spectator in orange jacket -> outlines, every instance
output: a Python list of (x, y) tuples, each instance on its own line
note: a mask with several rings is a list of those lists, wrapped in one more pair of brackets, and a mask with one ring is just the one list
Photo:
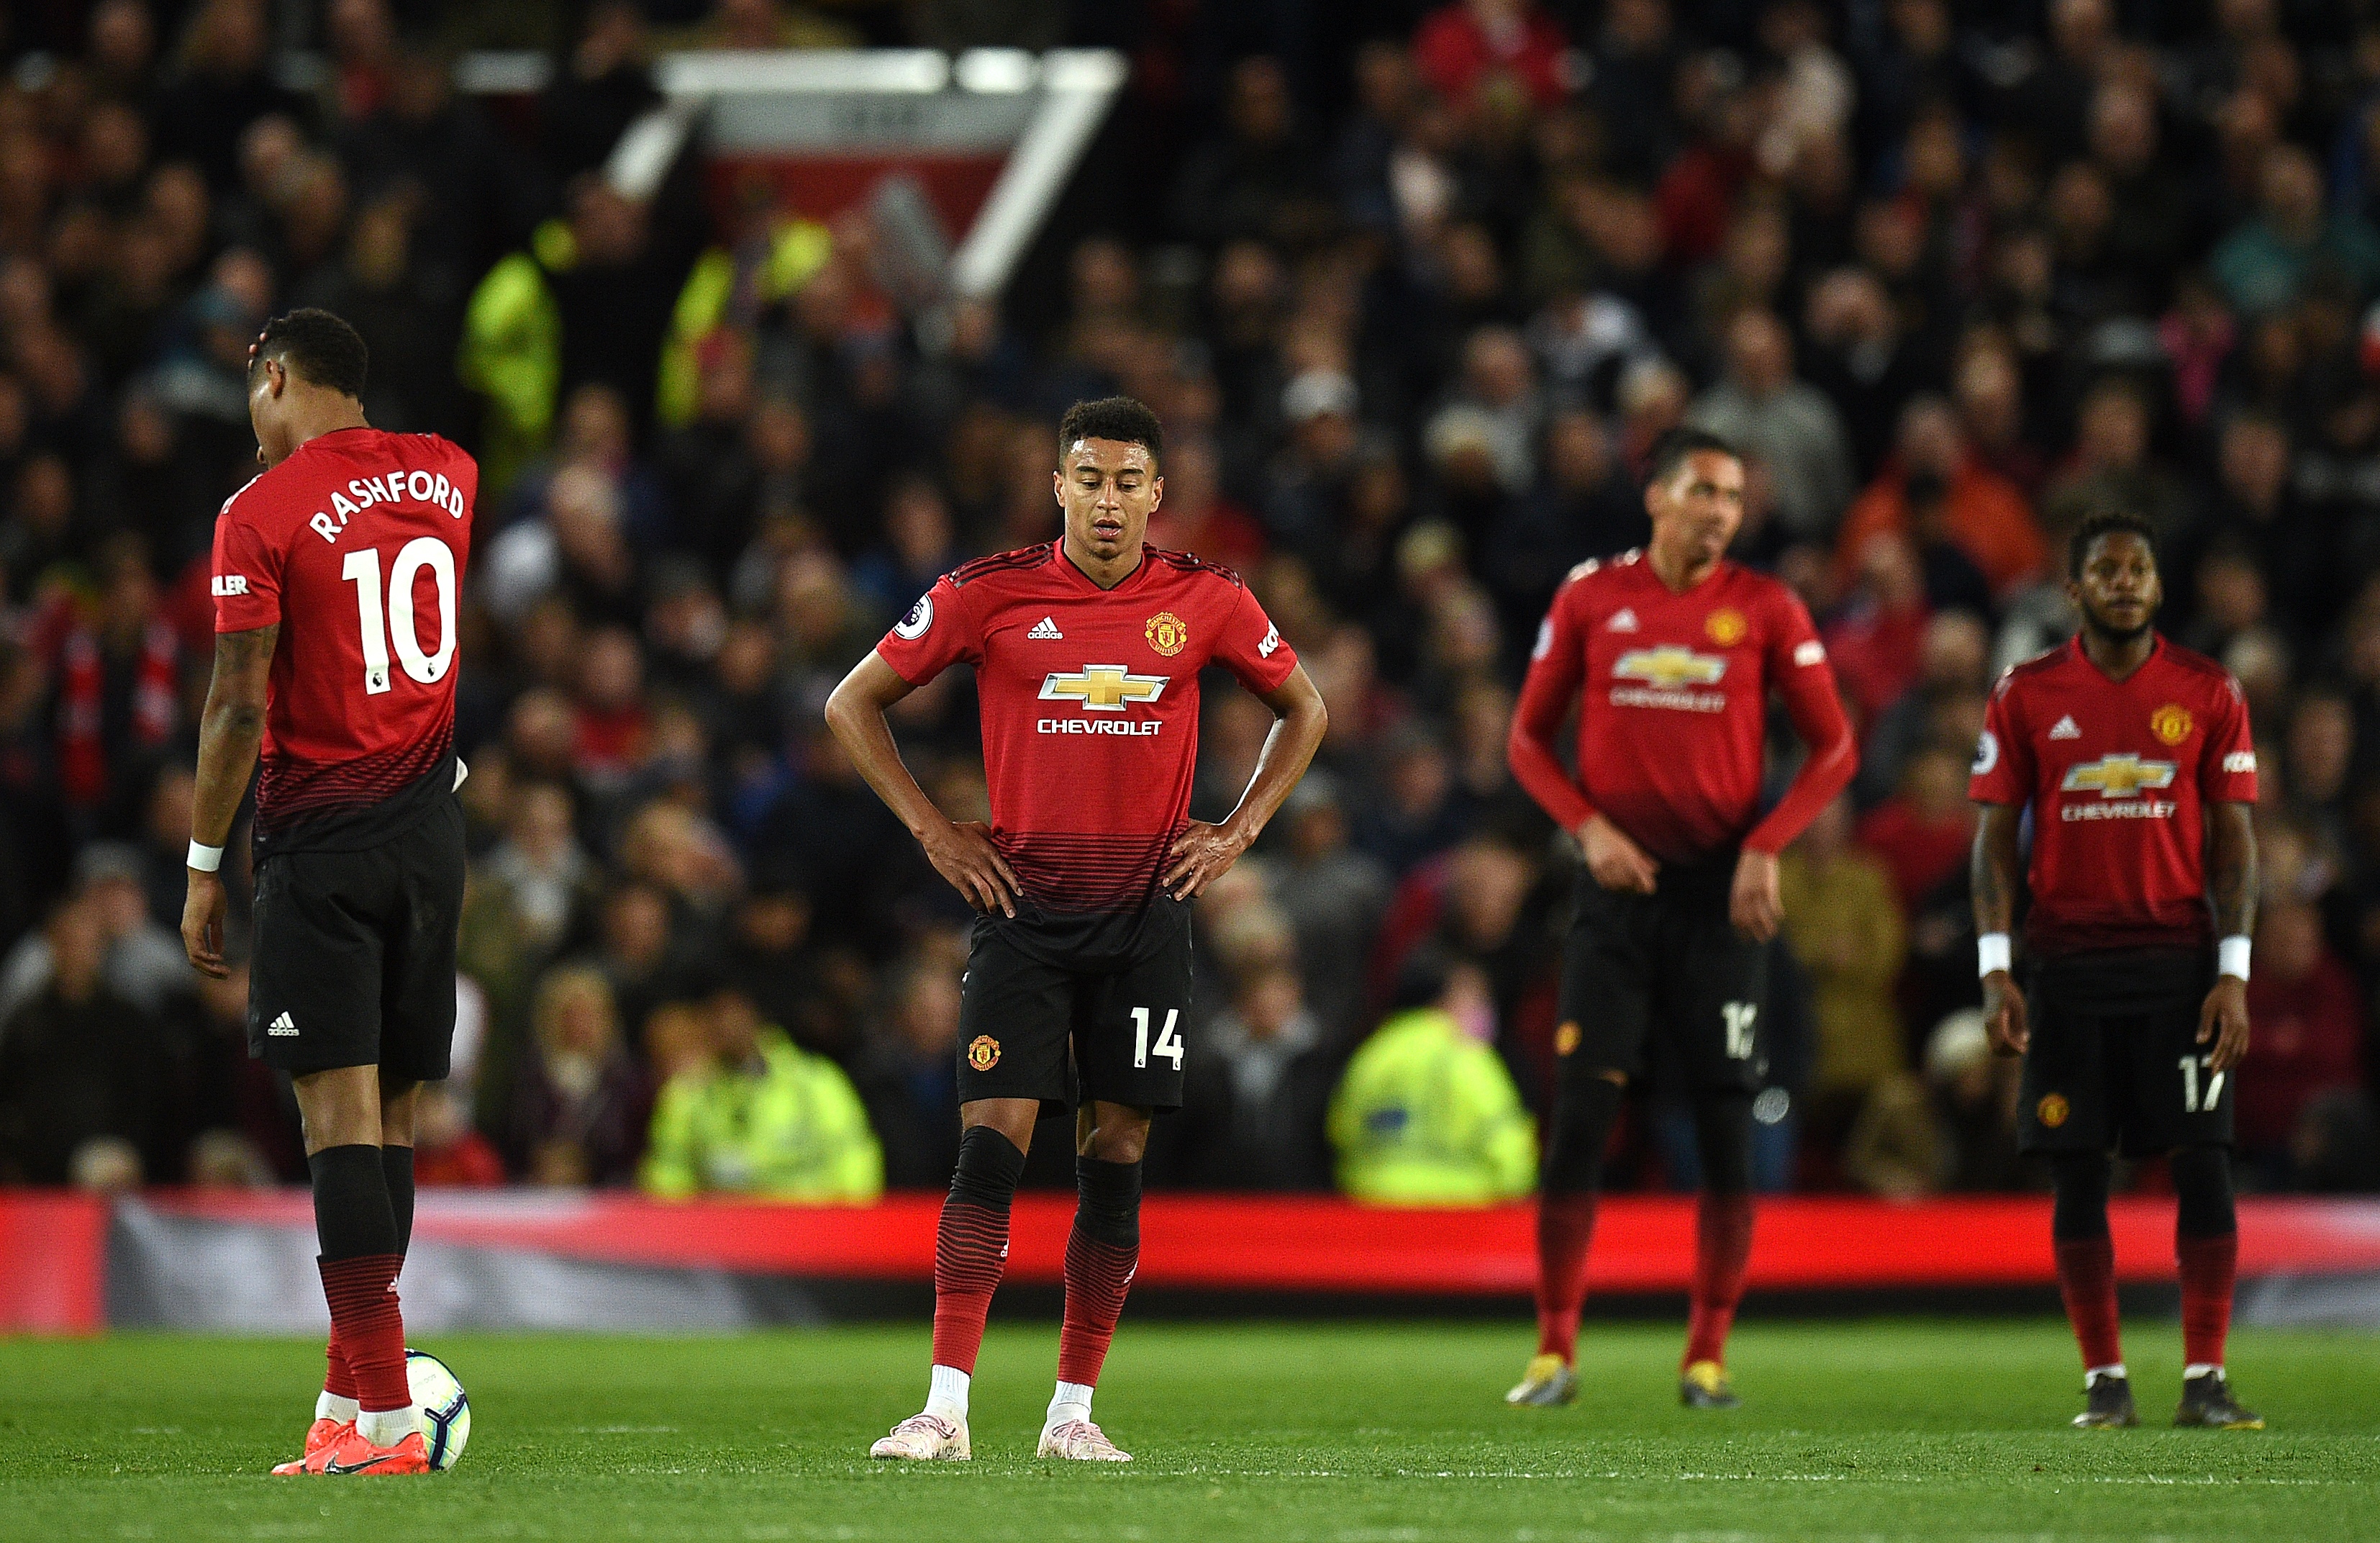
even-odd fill
[(1868, 539), (1882, 531), (1908, 531), (1911, 522), (1907, 486), (1912, 473), (1932, 473), (1947, 483), (1947, 536), (1984, 574), (1996, 596), (2004, 597), (2044, 568), (2048, 549), (2026, 501), (2016, 486), (1971, 456), (1955, 411), (1942, 396), (1928, 395), (1914, 397), (1901, 412), (1895, 455), (1849, 508), (1836, 545), (1836, 567), (1846, 587), (1856, 576), (1859, 554)]

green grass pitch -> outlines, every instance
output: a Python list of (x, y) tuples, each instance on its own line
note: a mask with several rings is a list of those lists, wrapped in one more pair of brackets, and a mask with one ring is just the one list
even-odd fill
[(972, 1464), (871, 1464), (866, 1444), (921, 1402), (928, 1346), (923, 1327), (799, 1331), (723, 1339), (421, 1336), (456, 1368), (474, 1398), (473, 1444), (452, 1475), (414, 1480), (272, 1480), (263, 1470), (294, 1452), (309, 1413), (319, 1352), (298, 1343), (128, 1335), (95, 1341), (0, 1341), (0, 1537), (10, 1539), (569, 1538), (1094, 1540), (1255, 1538), (1337, 1543), (1660, 1539), (1682, 1543), (1819, 1539), (2304, 1541), (2380, 1537), (2380, 1354), (2368, 1337), (2258, 1331), (2233, 1340), (2234, 1384), (2272, 1423), (2262, 1434), (2168, 1429), (2180, 1366), (2172, 1324), (2136, 1324), (2127, 1349), (2147, 1423), (2138, 1431), (2083, 1433), (2064, 1428), (2080, 1400), (2072, 1344), (2056, 1321), (1750, 1323), (1739, 1330), (1730, 1364), (1746, 1408), (1730, 1415), (1687, 1413), (1674, 1400), (1675, 1327), (1589, 1325), (1580, 1403), (1561, 1411), (1510, 1411), (1500, 1401), (1531, 1345), (1521, 1325), (1177, 1325), (1125, 1322), (1103, 1378), (1097, 1415), (1137, 1461), (1121, 1468), (1044, 1464), (1030, 1455), (1054, 1362), (1054, 1326), (996, 1328), (978, 1370)]

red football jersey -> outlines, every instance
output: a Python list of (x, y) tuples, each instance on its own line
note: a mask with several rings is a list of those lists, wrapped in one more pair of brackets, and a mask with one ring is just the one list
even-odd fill
[(2032, 807), (2034, 830), (2028, 879), (2033, 905), (2024, 927), (2029, 945), (2045, 955), (2151, 945), (2202, 945), (2212, 940), (2212, 918), (2204, 897), (2203, 811), (2212, 802), (2254, 803), (2258, 792), (2247, 708), (2237, 682), (2216, 662), (2159, 637), (2146, 662), (2122, 682), (2113, 681), (2088, 659), (2078, 638), (2007, 671), (1995, 687), (1971, 778), (1970, 797), (1981, 803)]
[(911, 685), (922, 685), (960, 660), (975, 664), (994, 840), (1029, 901), (1050, 913), (1139, 913), (1152, 895), (1171, 842), (1185, 822), (1196, 758), (1200, 671), (1211, 662), (1226, 666), (1251, 692), (1269, 693), (1295, 668), (1296, 657), (1236, 574), (1192, 556), (1144, 546), (1141, 565), (1113, 589), (1101, 590), (1051, 542), (979, 559), (944, 577), (877, 646), (878, 655)]
[[(1638, 551), (1578, 565), (1558, 591), (1539, 632), (1515, 714), (1511, 745), (1512, 767), (1525, 789), (1568, 831), (1598, 811), (1658, 859), (1682, 865), (1740, 846), (1775, 853), (1790, 843), (1847, 783), (1857, 766), (1855, 750), (1824, 647), (1803, 603), (1783, 584), (1727, 561), (1684, 593), (1672, 592)], [(1767, 699), (1775, 687), (1811, 753), (1783, 800), (1755, 826), (1763, 782)], [(1549, 747), (1584, 686), (1577, 742), (1578, 785), (1563, 772)]]
[(212, 564), (217, 632), (241, 632), (278, 624), (257, 792), (256, 833), (260, 851), (368, 846), (402, 829), (431, 796), (452, 790), (457, 607), (470, 545), (478, 468), (470, 456), (442, 437), (353, 428), (317, 436), (227, 500), (217, 520)]

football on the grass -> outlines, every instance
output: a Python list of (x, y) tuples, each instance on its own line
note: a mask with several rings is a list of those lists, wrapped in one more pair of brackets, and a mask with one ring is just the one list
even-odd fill
[(461, 1457), (470, 1433), (471, 1416), (468, 1394), (449, 1367), (439, 1358), (422, 1350), (407, 1349), (406, 1360), (410, 1392), (419, 1408), (420, 1427), (432, 1470), (449, 1470)]

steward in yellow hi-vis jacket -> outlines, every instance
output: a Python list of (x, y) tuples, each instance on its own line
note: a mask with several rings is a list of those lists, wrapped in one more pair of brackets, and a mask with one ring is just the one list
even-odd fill
[(881, 1152), (858, 1096), (841, 1069), (825, 1058), (796, 1048), (776, 1028), (760, 1025), (751, 1004), (738, 993), (722, 992), (708, 1004), (712, 1022), (712, 1054), (673, 1077), (661, 1093), (639, 1179), (645, 1191), (669, 1199), (710, 1193), (814, 1204), (866, 1203), (878, 1198), (884, 1184)]
[(1328, 1123), (1342, 1189), (1362, 1202), (1404, 1205), (1485, 1205), (1526, 1196), (1534, 1187), (1537, 1158), (1535, 1128), (1509, 1073), (1492, 1046), (1464, 1027), (1486, 1005), (1486, 989), (1475, 968), (1458, 965), (1434, 1002), (1394, 1014), (1357, 1050), (1331, 1102)]

